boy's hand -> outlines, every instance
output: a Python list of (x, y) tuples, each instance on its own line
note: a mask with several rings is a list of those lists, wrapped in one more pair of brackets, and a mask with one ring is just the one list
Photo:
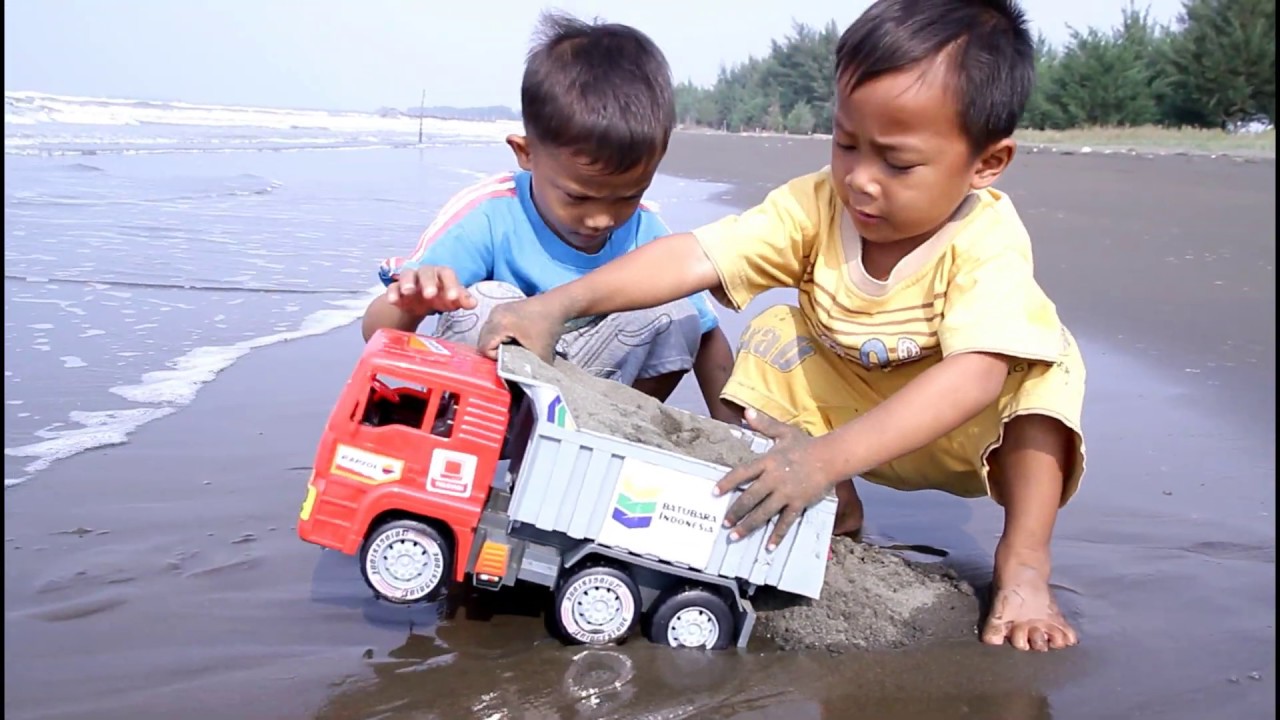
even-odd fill
[(548, 363), (553, 361), (556, 342), (564, 331), (568, 316), (554, 304), (546, 300), (544, 295), (498, 305), (491, 311), (480, 332), (478, 347), (488, 357), (496, 359), (499, 346), (506, 343), (518, 344)]
[(716, 485), (714, 493), (718, 496), (747, 483), (752, 483), (727, 510), (724, 527), (734, 528), (729, 539), (737, 540), (748, 535), (777, 515), (781, 515), (767, 544), (770, 552), (779, 545), (790, 528), (806, 509), (821, 500), (834, 484), (814, 449), (815, 440), (803, 431), (770, 418), (749, 408), (743, 415), (751, 428), (773, 439), (776, 443), (770, 450), (751, 462), (731, 470)]
[(390, 304), (411, 315), (422, 316), (433, 313), (442, 313), (462, 309), (473, 309), (477, 303), (474, 297), (459, 283), (455, 273), (450, 268), (438, 266), (424, 266), (403, 271), (396, 282), (391, 283), (387, 288), (387, 299)]

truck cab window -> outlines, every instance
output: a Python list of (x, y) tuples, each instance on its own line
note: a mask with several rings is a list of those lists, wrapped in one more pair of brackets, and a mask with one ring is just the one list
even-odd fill
[(429, 388), (381, 373), (372, 377), (361, 423), (368, 426), (379, 427), (396, 424), (422, 429), (431, 393)]
[(442, 392), (434, 421), (431, 428), (432, 434), (445, 439), (452, 437), (454, 426), (454, 421), (458, 408), (459, 399), (456, 393), (447, 390)]

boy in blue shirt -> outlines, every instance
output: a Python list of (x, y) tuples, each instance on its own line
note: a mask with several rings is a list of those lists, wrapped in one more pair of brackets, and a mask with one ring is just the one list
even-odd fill
[[(627, 25), (586, 23), (561, 14), (543, 15), (538, 41), (526, 64), (521, 95), (525, 134), (507, 137), (521, 170), (487, 179), (458, 193), (443, 207), (408, 258), (385, 260), (379, 274), (388, 291), (369, 304), (362, 327), (366, 340), (382, 326), (415, 331), (428, 315), (440, 314), (436, 335), (475, 346), (487, 315), (497, 305), (537, 295), (574, 279), (670, 231), (650, 206), (641, 202), (667, 149), (676, 116), (669, 65), (650, 38)], [(712, 417), (735, 418), (719, 397), (734, 363), (731, 350), (705, 291), (652, 308), (587, 318), (573, 324), (557, 343), (556, 353), (595, 376), (616, 380), (665, 401), (686, 372), (693, 368)]]

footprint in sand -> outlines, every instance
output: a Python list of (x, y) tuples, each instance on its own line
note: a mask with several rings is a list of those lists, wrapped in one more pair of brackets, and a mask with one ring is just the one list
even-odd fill
[(89, 597), (81, 598), (54, 605), (45, 606), (27, 611), (22, 615), (47, 622), (61, 622), (86, 618), (107, 611), (125, 604), (129, 599), (129, 594), (121, 592), (105, 592)]
[(106, 612), (127, 602), (132, 594), (126, 586), (139, 578), (136, 574), (127, 570), (116, 552), (92, 552), (75, 557), (76, 568), (54, 568), (35, 586), (35, 593), (40, 602), (39, 606), (25, 611), (21, 615), (48, 622), (61, 622), (80, 619)]
[[(199, 550), (178, 550), (165, 564), (167, 570), (188, 579), (222, 575), (227, 572), (237, 570), (247, 570), (257, 567), (262, 559), (260, 554), (253, 552), (243, 552), (233, 557), (218, 557), (222, 552), (205, 553)], [(242, 536), (232, 543), (240, 544), (253, 541)]]
[[(42, 577), (38, 578), (34, 588), (34, 607), (21, 611), (19, 615), (47, 622), (61, 622), (82, 619), (109, 611), (128, 602), (135, 591), (131, 585), (146, 575), (177, 575), (185, 579), (217, 577), (231, 571), (251, 569), (261, 561), (259, 553), (241, 552), (230, 555), (230, 548), (216, 548), (208, 551), (194, 550), (178, 550), (166, 558), (141, 547), (88, 548), (53, 562)], [(54, 534), (84, 537), (102, 533), (88, 528), (77, 528)], [(232, 541), (233, 546), (251, 543), (257, 539), (253, 533), (245, 533)], [(147, 555), (159, 560), (154, 565), (147, 561)]]

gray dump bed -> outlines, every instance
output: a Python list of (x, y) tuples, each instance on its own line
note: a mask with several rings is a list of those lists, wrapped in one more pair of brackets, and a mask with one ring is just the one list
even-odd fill
[[(558, 388), (511, 367), (511, 363), (500, 363), (502, 377), (520, 385), (528, 395), (525, 412), (534, 415), (526, 450), (521, 458), (508, 511), (514, 521), (713, 575), (734, 578), (816, 599), (822, 588), (834, 520), (836, 498), (829, 496), (805, 513), (773, 553), (763, 548), (773, 524), (731, 544), (721, 522), (736, 493), (720, 498), (711, 497), (712, 486), (729, 468), (578, 427)], [(743, 434), (743, 443), (752, 443), (751, 435)], [(768, 445), (757, 443), (753, 450), (761, 451)]]

